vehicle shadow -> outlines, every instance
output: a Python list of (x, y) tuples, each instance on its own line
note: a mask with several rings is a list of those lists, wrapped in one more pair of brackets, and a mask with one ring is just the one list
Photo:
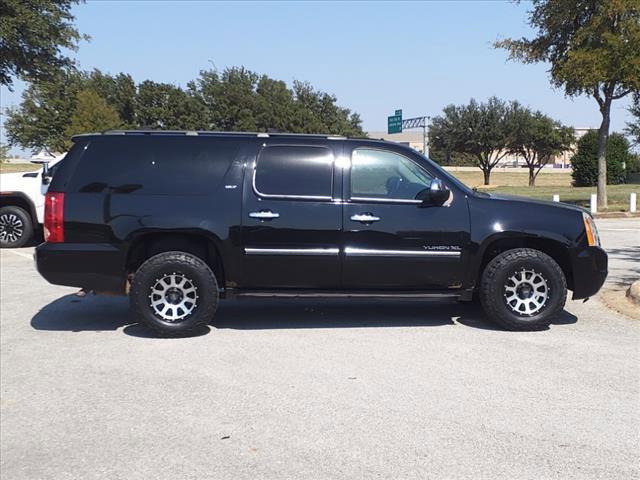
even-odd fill
[[(253, 330), (272, 329), (291, 329), (415, 327), (430, 327), (460, 324), (471, 328), (501, 331), (500, 327), (488, 321), (480, 307), (475, 304), (439, 301), (355, 299), (245, 299), (236, 301), (222, 301), (211, 326), (217, 329)], [(145, 338), (161, 338), (159, 334), (136, 322), (129, 311), (129, 305), (126, 297), (104, 297), (91, 295), (84, 297), (67, 295), (52, 302), (41, 309), (31, 320), (32, 327), (37, 330), (78, 332), (89, 331), (114, 331), (122, 328), (125, 334)], [(576, 323), (577, 318), (568, 312), (564, 311), (552, 324), (563, 325)], [(189, 337), (205, 335), (211, 330), (207, 327), (190, 333)]]

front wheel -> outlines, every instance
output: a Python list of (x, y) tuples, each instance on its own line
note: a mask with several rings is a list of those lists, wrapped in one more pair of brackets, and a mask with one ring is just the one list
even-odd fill
[(483, 272), (480, 287), (480, 298), (483, 308), (490, 319), (510, 330), (539, 330), (547, 327), (562, 310), (566, 301), (567, 291), (566, 279), (559, 265), (548, 255), (538, 250), (522, 248), (505, 251), (490, 261)]
[(33, 235), (33, 224), (30, 215), (22, 208), (15, 206), (7, 206), (0, 208), (0, 247), (5, 248), (17, 248), (22, 247), (30, 241)]
[(130, 304), (134, 313), (142, 323), (163, 334), (175, 335), (188, 333), (210, 322), (218, 306), (218, 286), (215, 276), (207, 264), (198, 257), (184, 252), (173, 251), (155, 255), (144, 262), (135, 273), (130, 290)]

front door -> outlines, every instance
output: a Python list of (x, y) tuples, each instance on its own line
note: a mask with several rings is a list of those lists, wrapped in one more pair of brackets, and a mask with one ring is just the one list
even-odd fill
[(334, 159), (340, 157), (342, 142), (324, 143), (311, 140), (301, 141), (283, 141), (276, 137), (259, 143), (256, 148), (255, 162), (246, 166), (243, 194), (242, 231), (241, 237), (244, 250), (243, 263), (242, 288), (257, 289), (287, 288), (334, 289), (340, 286), (340, 258), (339, 245), (342, 223), (342, 206), (338, 200), (342, 186), (342, 177), (334, 173)]
[(351, 146), (344, 153), (351, 156), (350, 166), (345, 171), (343, 222), (344, 230), (342, 247), (344, 251), (343, 286), (350, 289), (395, 289), (418, 290), (459, 288), (463, 282), (469, 239), (469, 217), (465, 195), (453, 187), (449, 199), (443, 206), (425, 206), (416, 197), (419, 192), (430, 187), (435, 174), (426, 169), (426, 161), (417, 155), (376, 148)]

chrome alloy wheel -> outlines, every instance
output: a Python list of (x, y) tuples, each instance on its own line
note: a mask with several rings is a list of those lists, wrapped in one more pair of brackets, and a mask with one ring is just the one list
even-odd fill
[(513, 273), (505, 282), (504, 291), (504, 298), (507, 305), (512, 311), (521, 316), (534, 316), (542, 310), (548, 299), (550, 290), (546, 279), (539, 273), (533, 270), (522, 269)]
[(157, 316), (163, 320), (169, 322), (180, 322), (190, 315), (196, 309), (198, 296), (196, 292), (197, 288), (189, 278), (182, 274), (173, 272), (157, 279), (155, 283), (150, 289), (150, 305)]
[(22, 236), (24, 232), (24, 225), (21, 219), (16, 215), (12, 213), (4, 213), (0, 218), (0, 242), (5, 243), (13, 243), (18, 241)]

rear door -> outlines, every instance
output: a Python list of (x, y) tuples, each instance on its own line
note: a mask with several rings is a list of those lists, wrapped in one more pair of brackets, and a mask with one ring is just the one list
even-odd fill
[(395, 289), (418, 290), (458, 288), (463, 281), (469, 246), (469, 218), (466, 196), (452, 185), (449, 200), (442, 206), (424, 207), (415, 197), (422, 189), (429, 188), (438, 171), (429, 171), (426, 160), (409, 151), (375, 146), (348, 144), (345, 154), (351, 158), (350, 167), (345, 168), (345, 202), (343, 214), (344, 229), (343, 246), (344, 251), (343, 286), (349, 289)]
[(339, 199), (342, 187), (342, 176), (337, 174), (333, 164), (340, 155), (343, 141), (301, 140), (288, 140), (276, 137), (257, 142), (254, 163), (246, 165), (243, 194), (242, 229), (241, 239), (244, 250), (241, 287), (258, 289), (295, 288), (334, 289), (340, 286), (340, 263), (339, 246), (342, 223), (342, 206)]

